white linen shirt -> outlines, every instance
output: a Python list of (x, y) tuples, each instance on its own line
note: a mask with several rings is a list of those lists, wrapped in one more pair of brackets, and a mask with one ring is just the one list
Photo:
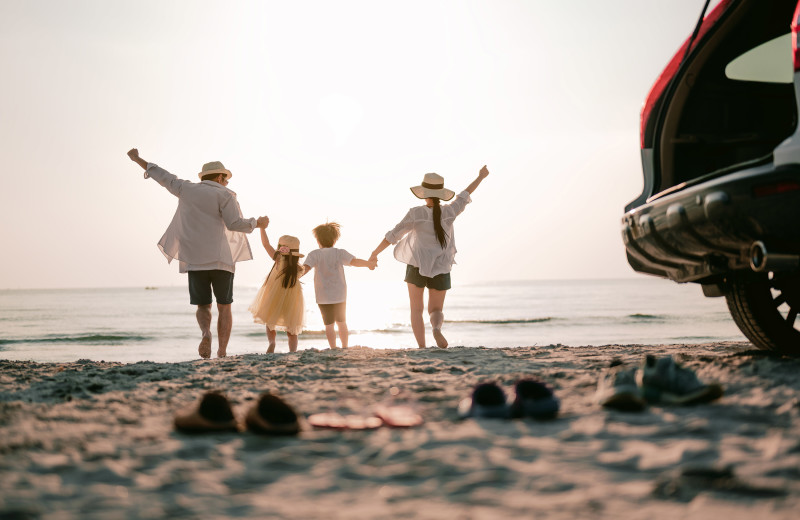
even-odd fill
[(197, 183), (181, 179), (152, 163), (148, 163), (144, 177), (153, 179), (179, 199), (178, 206), (169, 226), (157, 245), (170, 263), (174, 259), (179, 260), (179, 272), (219, 269), (234, 272), (236, 262), (253, 259), (252, 252), (245, 233), (252, 232), (257, 223), (255, 218), (244, 219), (234, 191), (212, 181), (204, 181)]
[(343, 266), (349, 266), (355, 256), (343, 249), (330, 247), (313, 250), (305, 257), (304, 265), (315, 268), (314, 280), (316, 300), (318, 304), (333, 304), (345, 302), (347, 289)]
[(442, 248), (436, 237), (433, 225), (433, 209), (426, 206), (420, 206), (411, 208), (401, 222), (385, 235), (386, 240), (392, 244), (397, 244), (394, 250), (394, 257), (399, 261), (417, 267), (422, 276), (431, 277), (441, 274), (449, 273), (455, 263), (454, 259), (456, 252), (453, 224), (455, 219), (471, 201), (469, 192), (465, 190), (457, 195), (456, 200), (449, 204), (441, 206), (441, 223), (447, 237), (446, 246)]

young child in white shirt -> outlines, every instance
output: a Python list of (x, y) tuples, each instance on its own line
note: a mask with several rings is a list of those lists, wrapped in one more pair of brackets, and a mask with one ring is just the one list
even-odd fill
[(304, 274), (308, 273), (311, 269), (315, 269), (314, 280), (316, 300), (322, 315), (328, 342), (331, 349), (336, 349), (336, 331), (333, 324), (338, 328), (339, 336), (343, 349), (348, 347), (348, 330), (346, 322), (346, 282), (343, 266), (367, 267), (371, 270), (375, 269), (377, 262), (359, 259), (345, 250), (333, 247), (340, 237), (340, 225), (334, 222), (320, 225), (313, 229), (313, 233), (320, 247), (307, 255), (304, 265)]

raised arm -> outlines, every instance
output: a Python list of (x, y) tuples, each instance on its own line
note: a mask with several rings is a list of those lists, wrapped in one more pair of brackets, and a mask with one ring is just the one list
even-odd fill
[(144, 169), (144, 179), (151, 178), (178, 198), (180, 196), (183, 185), (190, 182), (183, 180), (170, 173), (154, 164), (142, 159), (139, 155), (138, 149), (134, 148), (128, 151), (128, 157)]
[(139, 155), (138, 149), (132, 148), (127, 154), (131, 160), (135, 162), (140, 165), (143, 169), (147, 170), (147, 161), (143, 160)]
[(484, 178), (485, 179), (489, 174), (486, 164), (480, 170), (478, 176), (466, 189), (471, 195), (475, 190)]
[(268, 237), (266, 233), (266, 227), (261, 227), (260, 230), (262, 244), (271, 259), (275, 257), (275, 249), (271, 245), (269, 241)]

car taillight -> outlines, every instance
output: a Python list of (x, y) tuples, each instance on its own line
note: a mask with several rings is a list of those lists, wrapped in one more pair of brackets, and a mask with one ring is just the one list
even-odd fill
[(792, 40), (793, 57), (794, 71), (800, 70), (800, 49), (798, 49), (798, 32), (800, 29), (798, 26), (798, 17), (800, 17), (800, 2), (798, 2), (794, 13), (792, 22), (791, 24)]
[(760, 185), (753, 188), (753, 193), (756, 198), (780, 194), (800, 190), (800, 183), (791, 180), (789, 181), (781, 181), (773, 183)]

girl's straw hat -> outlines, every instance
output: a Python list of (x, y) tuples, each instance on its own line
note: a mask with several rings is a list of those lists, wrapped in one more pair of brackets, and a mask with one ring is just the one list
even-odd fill
[(232, 177), (232, 173), (224, 167), (222, 163), (218, 161), (213, 161), (203, 165), (202, 170), (197, 176), (202, 179), (203, 176), (211, 174), (217, 174), (221, 173), (225, 174), (226, 181)]
[(299, 253), (299, 247), (300, 243), (298, 238), (289, 235), (285, 235), (280, 237), (277, 249), (281, 254), (286, 255), (290, 255), (300, 257), (304, 257), (304, 255)]
[(455, 195), (454, 191), (444, 188), (444, 178), (435, 173), (426, 173), (421, 185), (410, 188), (413, 194), (420, 199), (431, 198), (438, 198), (442, 200), (449, 201)]

